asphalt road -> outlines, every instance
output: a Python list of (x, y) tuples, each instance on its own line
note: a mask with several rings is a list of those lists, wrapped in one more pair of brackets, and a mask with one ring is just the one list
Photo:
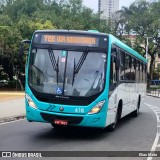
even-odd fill
[[(160, 98), (147, 97), (142, 100), (141, 105), (140, 113), (137, 118), (133, 118), (129, 116), (121, 120), (121, 121), (114, 132), (109, 132), (106, 130), (104, 131), (96, 129), (74, 128), (59, 130), (54, 129), (50, 124), (34, 123), (30, 123), (25, 120), (9, 123), (4, 124), (0, 124), (0, 151), (150, 151), (154, 143), (157, 131), (157, 123), (156, 114), (153, 112), (152, 107), (155, 106), (160, 108)], [(105, 158), (91, 158), (91, 157), (86, 160), (103, 159), (117, 159), (128, 160), (133, 159), (137, 160), (142, 159), (147, 160), (147, 158)], [(58, 160), (65, 159), (70, 160), (76, 158), (49, 158)], [(87, 159), (79, 157), (78, 159)]]

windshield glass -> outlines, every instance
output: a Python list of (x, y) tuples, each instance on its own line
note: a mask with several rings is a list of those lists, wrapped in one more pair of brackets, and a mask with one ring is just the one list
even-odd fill
[(106, 53), (89, 52), (67, 51), (59, 50), (37, 49), (33, 49), (31, 55), (30, 65), (29, 70), (29, 84), (32, 88), (38, 92), (52, 94), (60, 96), (74, 96), (78, 97), (80, 96), (84, 97), (88, 97), (96, 94), (102, 91), (104, 87), (105, 68), (106, 58)]

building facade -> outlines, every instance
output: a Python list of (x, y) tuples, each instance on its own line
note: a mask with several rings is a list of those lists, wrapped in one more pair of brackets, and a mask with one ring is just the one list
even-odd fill
[(99, 0), (98, 5), (98, 9), (99, 13), (101, 13), (100, 17), (103, 19), (111, 19), (113, 14), (117, 11), (119, 10), (119, 0)]

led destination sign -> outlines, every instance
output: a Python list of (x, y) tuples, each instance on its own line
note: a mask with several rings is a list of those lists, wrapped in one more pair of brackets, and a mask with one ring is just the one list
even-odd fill
[(50, 35), (44, 34), (46, 35), (42, 35), (41, 38), (41, 44), (52, 44), (67, 45), (82, 46), (87, 46), (98, 47), (99, 42), (99, 38), (92, 37), (88, 36), (70, 35)]

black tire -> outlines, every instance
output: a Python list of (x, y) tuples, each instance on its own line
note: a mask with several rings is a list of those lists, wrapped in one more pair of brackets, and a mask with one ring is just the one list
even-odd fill
[(118, 106), (115, 119), (114, 123), (113, 123), (109, 126), (108, 127), (109, 132), (110, 131), (114, 131), (116, 127), (118, 122), (120, 121), (122, 112), (123, 102), (121, 101), (120, 100)]
[(141, 98), (139, 97), (136, 110), (134, 111), (133, 111), (132, 115), (133, 117), (137, 117), (139, 115), (139, 111), (140, 107)]

